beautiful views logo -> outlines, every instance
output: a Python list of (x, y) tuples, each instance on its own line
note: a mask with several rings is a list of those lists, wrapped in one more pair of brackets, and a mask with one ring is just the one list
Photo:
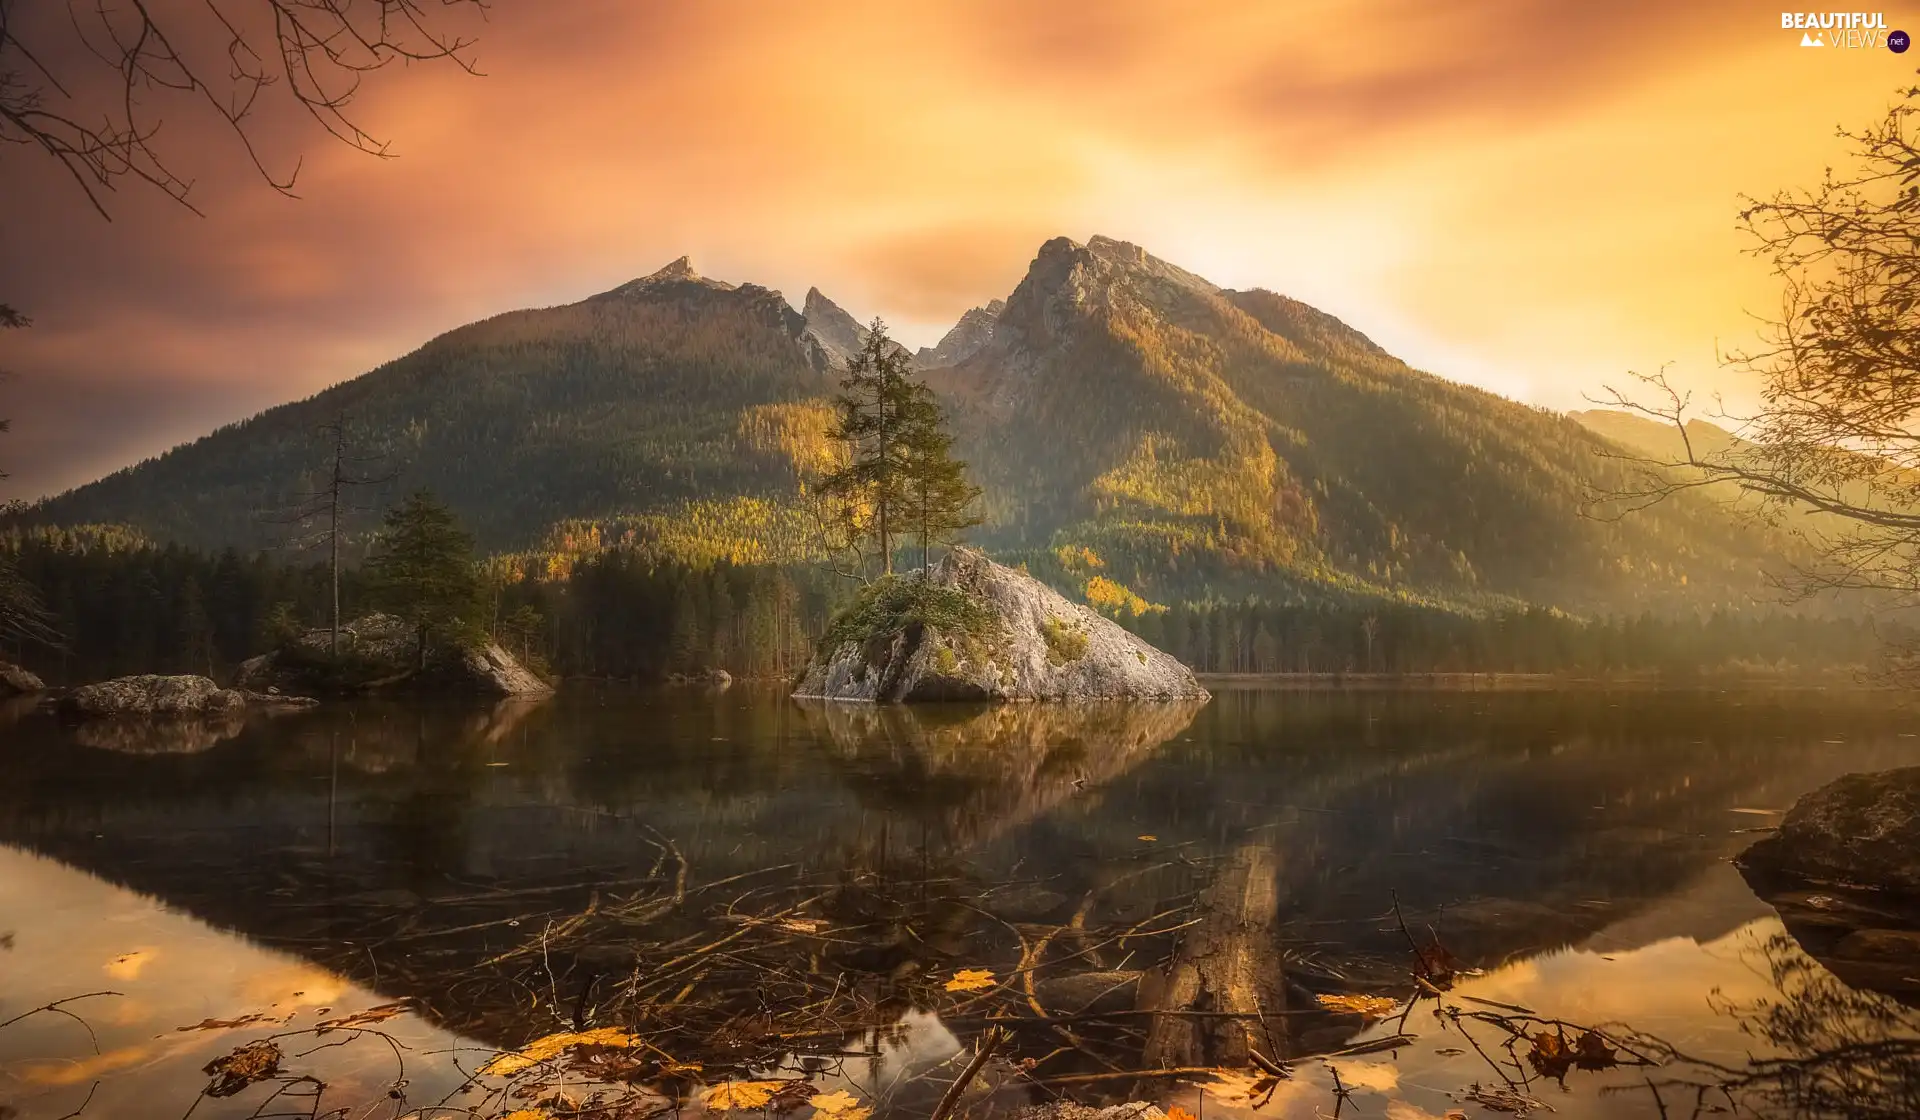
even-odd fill
[(1782, 12), (1781, 28), (1802, 31), (1800, 46), (1805, 47), (1835, 47), (1851, 50), (1868, 50), (1888, 47), (1896, 53), (1904, 51), (1909, 43), (1904, 32), (1889, 30), (1883, 13), (1847, 12)]

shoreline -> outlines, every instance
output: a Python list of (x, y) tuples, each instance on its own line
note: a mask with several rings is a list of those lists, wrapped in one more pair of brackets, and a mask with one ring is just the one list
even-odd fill
[(1211, 689), (1286, 688), (1305, 690), (1349, 690), (1522, 691), (1593, 690), (1675, 691), (1772, 689), (1801, 691), (1904, 692), (1897, 684), (1869, 681), (1853, 673), (1809, 674), (1699, 673), (1682, 676), (1645, 673), (1613, 675), (1461, 671), (1404, 673), (1321, 672), (1236, 673), (1196, 672), (1195, 677)]

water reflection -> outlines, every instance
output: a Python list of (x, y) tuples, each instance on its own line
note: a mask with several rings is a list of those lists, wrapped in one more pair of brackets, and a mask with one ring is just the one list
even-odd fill
[[(1578, 1010), (1590, 984), (1616, 998), (1594, 1011), (1691, 1041), (1751, 1043), (1677, 964), (1717, 976), (1698, 956), (1767, 933), (1771, 913), (1723, 862), (1772, 811), (1842, 771), (1914, 761), (1911, 718), (1876, 702), (1810, 697), (1224, 693), (1207, 707), (806, 708), (739, 687), (723, 694), (576, 692), (533, 706), (332, 708), (245, 723), (229, 738), (192, 754), (92, 748), (52, 721), (28, 714), (0, 733), (0, 839), (92, 873), (202, 922), (203, 968), (239, 943), (302, 960), (369, 998), (412, 1000), (421, 1028), (502, 1047), (575, 1024), (626, 1023), (701, 1074), (646, 1067), (651, 1085), (887, 1053), (844, 1082), (865, 1097), (885, 1083), (900, 1114), (926, 1111), (940, 1086), (905, 1075), (971, 1044), (989, 1012), (1074, 1021), (1027, 1028), (981, 1082), (1032, 1097), (1036, 1080), (1093, 1100), (1181, 1090), (1103, 1077), (1137, 1065), (1156, 1023), (1147, 993), (1190, 937), (1197, 904), (1253, 852), (1272, 891), (1269, 930), (1288, 1026), (1261, 1044), (1294, 1055), (1300, 1109), (1331, 1108), (1324, 1067), (1307, 1057), (1364, 1031), (1357, 1017), (1319, 1011), (1317, 996), (1337, 992), (1403, 993), (1407, 948), (1385, 911), (1396, 896), (1414, 928), (1433, 927), (1490, 992), (1533, 975), (1526, 998)], [(1347, 1061), (1346, 1087), (1441, 1115), (1474, 1072), (1421, 1022), (1419, 1047)], [(1599, 1116), (1653, 1107), (1595, 1095), (1596, 1077), (1554, 1107)], [(230, 994), (178, 1012), (182, 1024), (240, 1013)], [(966, 968), (994, 974), (987, 996), (946, 988)], [(29, 931), (42, 921), (23, 905), (0, 922)], [(0, 980), (8, 1009), (27, 998)]]

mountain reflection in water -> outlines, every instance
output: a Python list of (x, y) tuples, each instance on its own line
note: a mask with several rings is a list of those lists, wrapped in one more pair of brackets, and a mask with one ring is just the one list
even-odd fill
[[(1705, 1062), (1744, 1070), (1749, 1049), (1786, 1055), (1819, 1039), (1911, 1030), (1904, 1008), (1833, 984), (1724, 861), (1797, 795), (1846, 771), (1920, 762), (1911, 717), (1872, 697), (1657, 694), (1310, 693), (1228, 689), (1208, 705), (895, 709), (807, 705), (738, 688), (723, 694), (572, 690), (543, 705), (329, 708), (145, 742), (135, 732), (87, 739), (31, 713), (0, 729), (0, 841), (13, 846), (0, 877), (0, 1020), (66, 994), (152, 984), (85, 1005), (103, 1054), (47, 1014), (0, 1032), (0, 1100), (24, 1117), (61, 1117), (98, 1081), (97, 1115), (139, 1115), (122, 1102), (165, 1100), (155, 1114), (177, 1115), (192, 1103), (210, 1054), (322, 1017), (304, 992), (325, 991), (331, 1014), (398, 999), (411, 1009), (382, 1026), (407, 1042), (407, 1097), (416, 1107), (458, 1088), (448, 1047), (513, 1047), (555, 1031), (620, 1023), (672, 1056), (644, 1071), (668, 1095), (786, 1065), (901, 1115), (926, 1115), (990, 1015), (1033, 1016), (979, 1079), (1005, 1105), (1063, 1090), (1082, 1100), (1196, 1100), (1180, 1079), (1132, 1080), (1150, 1023), (1130, 1017), (1143, 971), (1178, 953), (1210, 888), (1251, 850), (1272, 882), (1270, 944), (1284, 973), (1286, 1022), (1270, 1035), (1295, 1076), (1268, 1088), (1260, 1115), (1332, 1113), (1335, 1070), (1351, 1115), (1440, 1116), (1496, 1073), (1428, 1006), (1384, 1024), (1322, 1009), (1325, 993), (1408, 994), (1409, 951), (1390, 904), (1474, 969), (1457, 992), (1581, 1023), (1623, 1023)], [(1529, 1088), (1563, 1115), (1660, 1115), (1645, 1070), (1620, 1068)], [(328, 1108), (383, 1097), (393, 1055), (359, 1041), (303, 1060), (330, 1063)], [(1405, 1031), (1415, 1042), (1326, 1062), (1311, 1055)], [(1813, 1115), (1811, 1089), (1774, 1080), (1781, 1115)], [(173, 1027), (258, 1013), (287, 1023), (175, 1033)], [(259, 1096), (202, 1102), (194, 1115), (249, 1115)], [(948, 981), (967, 968), (994, 975), (985, 991), (947, 991)], [(298, 989), (259, 978), (305, 969)], [(1207, 1109), (1251, 1107), (1216, 1091)]]

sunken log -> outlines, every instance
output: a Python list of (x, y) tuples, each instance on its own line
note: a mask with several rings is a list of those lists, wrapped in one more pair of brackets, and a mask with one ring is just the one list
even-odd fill
[(1240, 1069), (1259, 1058), (1277, 1062), (1287, 1052), (1286, 986), (1276, 938), (1277, 858), (1265, 845), (1251, 844), (1241, 847), (1197, 900), (1197, 924), (1191, 927), (1169, 965), (1142, 978), (1138, 1008), (1153, 1012), (1143, 1063), (1150, 1068), (1210, 1067)]

